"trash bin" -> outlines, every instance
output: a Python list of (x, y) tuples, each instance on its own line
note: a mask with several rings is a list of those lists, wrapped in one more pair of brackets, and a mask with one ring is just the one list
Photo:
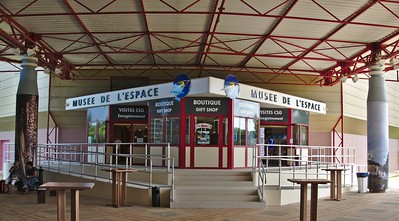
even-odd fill
[(160, 207), (160, 187), (156, 186), (153, 186), (152, 189), (152, 207)]
[(42, 185), (43, 183), (43, 174), (44, 170), (41, 166), (38, 170), (39, 179), (39, 183), (37, 184)]
[(358, 192), (361, 193), (367, 193), (368, 185), (368, 172), (359, 172), (358, 174), (357, 172), (358, 184)]

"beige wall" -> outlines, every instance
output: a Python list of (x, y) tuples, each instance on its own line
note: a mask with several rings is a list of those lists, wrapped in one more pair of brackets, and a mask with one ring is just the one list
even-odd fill
[(110, 87), (109, 81), (96, 80), (83, 80), (78, 81), (68, 80), (61, 80), (56, 77), (52, 77), (51, 92), (50, 109), (54, 118), (56, 122), (59, 127), (64, 128), (86, 128), (86, 110), (81, 110), (65, 111), (65, 102), (67, 98), (75, 97), (80, 96), (98, 93), (106, 91), (109, 91)]
[[(51, 98), (50, 109), (56, 123), (60, 128), (60, 142), (85, 142), (86, 118), (86, 110), (65, 111), (65, 99), (67, 98), (109, 91), (110, 85), (109, 81), (105, 80), (61, 80), (56, 77), (52, 77)], [(315, 100), (327, 103), (327, 115), (316, 114), (310, 113), (310, 145), (332, 145), (331, 132), (334, 126), (339, 120), (341, 108), (340, 84), (329, 87), (321, 87), (298, 85), (278, 85), (254, 84), (254, 86)], [(368, 143), (360, 143), (355, 141), (362, 140), (366, 140), (367, 130), (367, 122), (365, 121), (367, 116), (367, 104), (368, 80), (360, 79), (357, 83), (353, 83), (350, 79), (342, 84), (344, 92), (344, 116), (345, 146), (354, 146), (359, 149), (360, 156), (359, 161), (360, 163), (364, 162), (364, 148)], [(4, 72), (0, 74), (0, 139), (5, 139), (14, 136), (15, 109), (16, 95), (19, 79), (19, 70), (16, 68), (6, 63), (0, 63), (0, 70), (10, 70), (10, 72)], [(389, 102), (389, 112), (390, 138), (399, 139), (399, 84), (396, 82), (386, 82), (386, 86)], [(49, 80), (49, 76), (39, 71), (38, 75), (39, 101), (39, 128), (46, 128), (47, 119), (48, 85)], [(390, 168), (399, 168), (398, 155), (398, 140), (390, 139), (390, 164), (395, 166)], [(385, 78), (390, 79), (395, 78), (395, 73), (387, 73)], [(45, 141), (45, 133), (40, 132), (39, 141)]]
[[(16, 68), (6, 63), (0, 63), (0, 70), (5, 71), (10, 71), (8, 72), (2, 72), (0, 75), (0, 118), (7, 117), (15, 115), (16, 106), (16, 93), (18, 88), (19, 80), (19, 70)], [(39, 112), (47, 111), (48, 97), (48, 85), (49, 77), (41, 71), (38, 71), (37, 82), (38, 86), (39, 98)]]
[[(354, 83), (350, 80), (347, 81), (343, 84), (344, 88), (344, 115), (350, 117), (365, 120), (367, 119), (367, 104), (368, 84), (368, 80), (360, 79), (358, 82)], [(396, 82), (386, 81), (386, 90), (388, 102), (389, 125), (397, 127), (399, 126), (399, 84)], [(392, 79), (396, 79), (396, 73), (392, 72), (387, 72), (385, 76), (386, 80)]]

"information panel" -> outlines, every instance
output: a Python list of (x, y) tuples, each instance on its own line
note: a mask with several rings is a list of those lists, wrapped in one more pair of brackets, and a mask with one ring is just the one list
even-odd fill
[(248, 117), (253, 118), (259, 118), (260, 104), (255, 102), (248, 101), (237, 99), (235, 99), (234, 102), (234, 116)]
[(268, 108), (266, 109), (261, 109), (260, 112), (260, 121), (263, 122), (286, 123), (288, 123), (289, 122), (288, 115), (290, 109), (274, 108)]
[(178, 115), (180, 111), (180, 102), (173, 98), (168, 98), (170, 99), (163, 99), (149, 102), (150, 114), (151, 117), (160, 117), (166, 115)]
[(146, 106), (132, 106), (118, 105), (114, 105), (112, 106), (111, 107), (111, 120), (116, 121), (140, 120), (144, 120), (148, 119), (148, 107)]
[(186, 101), (186, 114), (220, 114), (224, 115), (228, 114), (229, 110), (229, 99), (223, 98), (188, 98), (187, 96)]

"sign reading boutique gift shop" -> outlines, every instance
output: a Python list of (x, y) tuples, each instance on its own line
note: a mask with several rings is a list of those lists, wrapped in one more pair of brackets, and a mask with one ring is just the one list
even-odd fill
[(223, 98), (193, 98), (187, 97), (186, 100), (186, 104), (185, 106), (187, 115), (188, 114), (224, 114), (222, 115), (228, 114), (229, 110), (229, 99)]
[(259, 103), (253, 102), (237, 99), (235, 99), (234, 102), (234, 116), (248, 117), (253, 118), (259, 118), (259, 113), (260, 107)]
[(150, 114), (151, 117), (160, 117), (164, 115), (178, 115), (180, 110), (180, 102), (173, 98), (168, 98), (170, 99), (165, 99), (153, 101), (149, 102)]

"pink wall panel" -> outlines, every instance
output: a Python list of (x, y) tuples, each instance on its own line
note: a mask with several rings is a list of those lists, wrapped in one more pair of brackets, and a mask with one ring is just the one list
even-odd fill
[(399, 140), (395, 139), (396, 140), (390, 139), (389, 142), (390, 149), (389, 150), (389, 171), (398, 171), (399, 169)]
[(86, 143), (87, 141), (86, 134), (86, 130), (83, 128), (60, 128), (59, 131), (59, 138), (58, 143)]
[(356, 153), (356, 164), (365, 165), (367, 165), (367, 136), (350, 134), (344, 134), (344, 146), (347, 147), (355, 147)]
[(309, 137), (309, 145), (312, 146), (332, 146), (331, 137), (330, 133), (322, 132), (310, 132)]

